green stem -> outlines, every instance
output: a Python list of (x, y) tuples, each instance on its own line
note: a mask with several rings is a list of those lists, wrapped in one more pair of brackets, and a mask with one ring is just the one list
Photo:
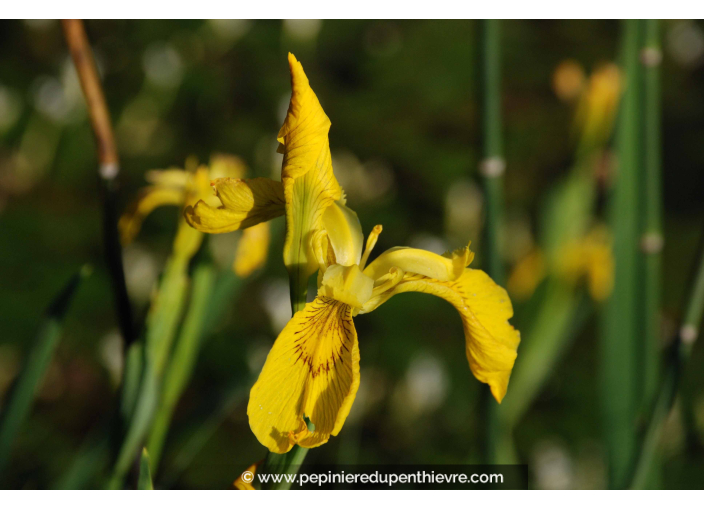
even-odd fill
[(75, 275), (71, 279), (47, 309), (35, 343), (31, 350), (7, 405), (0, 424), (0, 474), (4, 470), (10, 458), (12, 444), (23, 423), (29, 415), (34, 398), (55, 351), (62, 331), (63, 320), (74, 295), (82, 279), (90, 274), (91, 269), (86, 265)]
[(604, 310), (601, 353), (602, 379), (602, 398), (604, 417), (604, 430), (609, 460), (609, 487), (614, 488), (624, 488), (628, 482), (629, 471), (636, 454), (636, 439), (635, 426), (640, 396), (638, 361), (640, 354), (639, 322), (638, 239), (640, 227), (638, 202), (640, 121), (639, 116), (639, 22), (635, 20), (625, 20), (623, 28), (623, 65), (625, 77), (625, 92), (622, 101), (617, 135), (618, 157), (618, 166), (610, 208), (610, 219), (613, 233), (615, 269), (613, 291)]
[[(500, 285), (504, 284), (504, 274), (503, 259), (501, 255), (501, 234), (503, 219), (503, 175), (505, 168), (502, 149), (501, 92), (501, 71), (500, 20), (482, 20), (481, 25), (482, 105), (483, 159), (479, 167), (484, 179), (486, 203), (486, 224), (484, 240), (484, 252), (488, 274)], [(484, 416), (482, 433), (483, 457), (485, 463), (494, 463), (496, 458), (498, 423), (496, 402), (492, 398), (488, 387), (483, 387), (482, 391), (481, 404)]]
[(634, 471), (630, 487), (634, 489), (640, 489), (647, 486), (652, 464), (656, 458), (664, 424), (672, 408), (677, 392), (679, 380), (684, 366), (690, 357), (693, 346), (699, 334), (699, 329), (704, 313), (704, 249), (702, 249), (696, 274), (689, 298), (684, 319), (677, 338), (672, 347), (671, 355), (659, 393), (649, 421), (648, 426)]
[[(642, 365), (640, 381), (642, 389), (639, 405), (639, 412), (646, 416), (656, 403), (660, 373), (661, 354), (660, 319), (662, 279), (662, 249), (664, 244), (662, 226), (661, 157), (661, 136), (660, 65), (662, 57), (659, 39), (659, 20), (646, 20), (641, 22), (644, 29), (640, 57), (642, 68), (642, 101), (643, 171), (639, 188), (643, 197), (641, 213), (642, 222), (640, 244), (642, 253), (641, 257), (640, 278), (643, 286), (641, 295), (639, 324), (642, 338), (639, 365)], [(656, 479), (658, 462), (652, 462), (650, 467), (652, 486)]]
[(651, 407), (656, 394), (659, 377), (660, 345), (661, 255), (663, 244), (662, 219), (661, 163), (661, 125), (660, 70), (661, 52), (659, 38), (659, 20), (645, 20), (645, 39), (641, 54), (643, 69), (644, 86), (643, 90), (644, 164), (643, 183), (644, 209), (643, 214), (644, 222), (641, 241), (641, 247), (644, 253), (644, 321), (644, 370), (643, 376), (644, 394), (643, 403), (645, 408)]

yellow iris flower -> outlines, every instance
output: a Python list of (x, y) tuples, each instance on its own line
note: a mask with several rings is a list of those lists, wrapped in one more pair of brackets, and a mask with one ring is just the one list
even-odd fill
[(404, 247), (389, 249), (369, 264), (369, 256), (382, 230), (380, 224), (373, 229), (365, 246), (361, 226), (356, 213), (346, 206), (344, 194), (333, 174), (328, 141), (330, 122), (311, 88), (300, 63), (289, 53), (293, 93), (287, 116), (278, 136), (284, 156), (281, 182), (265, 179), (220, 179), (212, 183), (223, 206), (215, 207), (203, 201), (185, 210), (185, 217), (192, 226), (204, 232), (224, 232), (247, 227), (282, 214), (286, 214), (287, 228), (284, 259), (294, 280), (304, 281), (318, 270), (318, 296), (292, 317), (278, 337), (250, 394), (248, 413), (251, 428), (260, 442), (274, 453), (286, 453), (296, 444), (309, 448), (323, 444), (340, 431), (352, 405), (359, 385), (359, 347), (353, 317), (360, 313), (369, 313), (396, 294), (415, 291), (436, 295), (450, 302), (459, 312), (464, 326), (467, 356), (471, 370), (477, 379), (489, 385), (496, 400), (500, 402), (505, 395), (520, 338), (519, 332), (508, 323), (513, 311), (508, 295), (483, 272), (466, 268), (474, 257), (468, 246), (442, 256), (423, 250)]
[(585, 279), (589, 294), (594, 301), (601, 302), (608, 298), (613, 288), (614, 272), (614, 264), (611, 237), (605, 225), (595, 225), (584, 237), (565, 243), (558, 248), (552, 267), (548, 266), (543, 251), (537, 247), (516, 264), (509, 278), (507, 286), (515, 298), (521, 300), (528, 299), (550, 271), (571, 285), (575, 286)]
[(586, 278), (587, 286), (591, 297), (596, 301), (603, 301), (610, 295), (613, 288), (615, 262), (613, 258), (612, 241), (608, 230), (605, 225), (597, 225), (591, 229), (584, 238), (568, 243), (562, 247), (558, 255), (557, 268), (558, 274), (574, 285), (582, 278)]
[[(147, 173), (146, 178), (150, 185), (141, 190), (138, 199), (134, 201), (120, 220), (118, 225), (123, 246), (130, 244), (137, 235), (146, 216), (158, 207), (168, 205), (188, 207), (202, 200), (216, 207), (222, 205), (221, 200), (212, 194), (211, 180), (221, 178), (239, 178), (245, 174), (246, 168), (242, 160), (233, 155), (215, 154), (211, 158), (210, 165), (197, 166), (193, 160), (187, 161), (185, 169), (153, 170)], [(243, 233), (238, 245), (233, 265), (233, 269), (238, 276), (246, 277), (265, 263), (269, 242), (269, 226), (265, 223)], [(173, 246), (173, 258), (185, 265), (198, 250), (202, 242), (203, 234), (189, 227), (182, 217)]]

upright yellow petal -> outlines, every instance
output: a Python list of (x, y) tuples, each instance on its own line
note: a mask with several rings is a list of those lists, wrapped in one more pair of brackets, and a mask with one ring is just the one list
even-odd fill
[(267, 258), (270, 239), (270, 230), (269, 223), (263, 222), (243, 231), (242, 236), (239, 241), (233, 265), (233, 269), (236, 274), (243, 278), (247, 276), (264, 265)]
[(499, 286), (483, 271), (469, 269), (465, 269), (461, 277), (454, 281), (441, 281), (423, 276), (406, 274), (400, 283), (384, 294), (373, 298), (362, 308), (361, 313), (367, 313), (373, 310), (394, 295), (405, 292), (424, 292), (440, 297), (451, 303), (459, 312), (463, 322), (466, 344), (466, 353), (472, 373), (479, 381), (489, 384), (493, 395), (499, 403), (504, 397), (517, 353), (520, 335), (507, 321), (514, 315), (511, 303), (505, 290)]
[(282, 179), (286, 203), (286, 237), (284, 249), (284, 262), (295, 280), (304, 282), (319, 268), (311, 246), (313, 233), (323, 229), (323, 213), (331, 205), (342, 198), (342, 191), (333, 173), (328, 137), (330, 122), (311, 87), (301, 65), (293, 55), (289, 54), (292, 94), (286, 118), (278, 136), (284, 156), (282, 166)]
[[(337, 435), (349, 412), (359, 385), (359, 354), (357, 334), (352, 319), (350, 306), (328, 298), (318, 297), (292, 318), (280, 334), (270, 352), (260, 375), (251, 392), (247, 411), (251, 428), (258, 440), (272, 452), (287, 453), (297, 442), (300, 446), (311, 448), (325, 443), (331, 435)], [(314, 426), (314, 432), (308, 429), (303, 417), (308, 417)]]
[(271, 219), (284, 214), (285, 206), (282, 183), (264, 178), (244, 179), (222, 178), (215, 180), (211, 183), (217, 196), (222, 203), (222, 207), (214, 207), (201, 200), (194, 206), (188, 206), (184, 213), (187, 222), (193, 227), (202, 232), (213, 233), (223, 233), (246, 228)]
[(323, 215), (323, 224), (332, 245), (337, 263), (344, 266), (359, 265), (364, 244), (364, 239), (360, 222), (355, 212), (339, 201), (334, 203), (326, 209)]

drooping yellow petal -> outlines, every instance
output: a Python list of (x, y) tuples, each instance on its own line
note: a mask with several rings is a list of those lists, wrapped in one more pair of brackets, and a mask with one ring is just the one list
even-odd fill
[(202, 232), (213, 233), (223, 233), (246, 228), (271, 219), (284, 214), (285, 206), (282, 186), (280, 182), (265, 178), (243, 179), (223, 178), (215, 180), (211, 183), (218, 197), (222, 203), (222, 207), (214, 207), (201, 200), (194, 207), (188, 206), (184, 213), (186, 219), (191, 226)]
[(364, 241), (361, 225), (356, 213), (352, 210), (338, 201), (334, 203), (326, 209), (323, 215), (323, 224), (333, 248), (337, 263), (344, 266), (358, 265), (360, 262)]
[(455, 280), (463, 274), (464, 270), (473, 260), (474, 255), (467, 246), (441, 256), (425, 250), (405, 247), (396, 247), (387, 250), (365, 268), (364, 273), (374, 280), (381, 278), (394, 266), (406, 272), (417, 273), (428, 277), (443, 281)]
[[(152, 212), (155, 208), (165, 205), (173, 205), (182, 206), (186, 195), (185, 188), (153, 186), (142, 189), (138, 198), (121, 217), (119, 221), (118, 226), (121, 235), (121, 239), (123, 246), (131, 243), (138, 233), (141, 228), (142, 223), (146, 216)], [(181, 172), (185, 177), (185, 172)]]
[(448, 301), (459, 311), (463, 323), (466, 343), (466, 353), (472, 373), (480, 381), (488, 384), (497, 401), (501, 402), (506, 392), (510, 376), (516, 356), (521, 334), (508, 323), (513, 314), (512, 306), (506, 291), (495, 283), (484, 271), (465, 269), (461, 277), (454, 281), (441, 281), (419, 275), (405, 275), (400, 283), (385, 293), (374, 298), (362, 308), (361, 313), (368, 313), (380, 305), (394, 295), (405, 292), (422, 292), (432, 294)]
[(284, 248), (284, 261), (296, 286), (304, 285), (310, 275), (319, 268), (312, 248), (313, 233), (323, 229), (323, 214), (327, 208), (342, 197), (342, 191), (333, 173), (328, 137), (330, 122), (311, 87), (301, 65), (293, 55), (289, 53), (289, 63), (291, 75), (292, 94), (286, 118), (278, 135), (280, 150), (284, 155), (282, 166), (282, 179), (286, 203), (286, 236)]
[(238, 244), (233, 266), (234, 273), (243, 278), (260, 268), (265, 264), (267, 257), (270, 238), (270, 228), (268, 222), (262, 222), (243, 231)]
[[(295, 314), (280, 334), (270, 352), (260, 375), (251, 392), (247, 411), (251, 428), (258, 440), (272, 452), (287, 453), (297, 442), (300, 446), (311, 448), (325, 443), (331, 435), (337, 435), (345, 421), (355, 397), (359, 384), (359, 354), (357, 334), (352, 319), (350, 306), (324, 297), (318, 297), (301, 311)], [(316, 430), (310, 431), (303, 418), (308, 417)]]

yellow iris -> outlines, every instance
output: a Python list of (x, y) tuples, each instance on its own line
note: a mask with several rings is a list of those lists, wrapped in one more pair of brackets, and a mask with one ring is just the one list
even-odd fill
[[(189, 207), (199, 201), (203, 201), (215, 207), (222, 205), (220, 199), (212, 194), (211, 180), (220, 178), (231, 179), (242, 177), (247, 169), (244, 164), (238, 157), (222, 154), (216, 154), (211, 157), (210, 166), (202, 165), (196, 167), (194, 160), (187, 161), (185, 170), (175, 168), (166, 170), (153, 170), (147, 173), (146, 178), (150, 185), (141, 190), (138, 199), (134, 201), (119, 221), (119, 228), (123, 245), (131, 243), (138, 233), (146, 216), (158, 207), (166, 205)], [(264, 264), (268, 250), (269, 238), (269, 228), (267, 224), (262, 224), (245, 232), (239, 242), (234, 262), (233, 269), (238, 276), (245, 277)], [(185, 265), (193, 257), (201, 245), (203, 237), (202, 233), (189, 227), (183, 217), (179, 224), (173, 247), (173, 259)]]
[(352, 405), (359, 385), (359, 347), (353, 317), (374, 310), (396, 294), (415, 291), (436, 295), (448, 301), (459, 311), (464, 327), (467, 356), (471, 370), (477, 379), (489, 385), (496, 400), (500, 402), (505, 395), (520, 338), (519, 333), (508, 322), (514, 312), (507, 293), (483, 272), (466, 268), (474, 257), (468, 246), (442, 256), (422, 250), (404, 247), (389, 249), (369, 264), (369, 256), (382, 230), (380, 224), (372, 230), (365, 247), (361, 226), (355, 212), (346, 206), (343, 192), (333, 174), (327, 137), (330, 124), (298, 61), (289, 54), (293, 93), (287, 116), (279, 135), (283, 153), (282, 182), (265, 179), (220, 179), (213, 183), (222, 205), (217, 208), (202, 201), (186, 209), (185, 217), (192, 226), (206, 232), (224, 232), (246, 227), (285, 213), (287, 225), (284, 259), (294, 280), (303, 281), (318, 270), (318, 294), (315, 300), (296, 313), (279, 335), (250, 394), (248, 413), (251, 428), (261, 443), (274, 453), (286, 453), (296, 444), (309, 448), (321, 445), (340, 431)]
[(509, 278), (507, 286), (513, 296), (521, 300), (528, 299), (547, 275), (551, 272), (574, 287), (583, 280), (586, 280), (587, 288), (592, 299), (598, 302), (604, 301), (612, 292), (614, 277), (614, 264), (611, 237), (605, 225), (596, 225), (583, 237), (572, 241), (566, 242), (557, 249), (552, 266), (548, 265), (542, 251), (537, 247), (516, 264)]

